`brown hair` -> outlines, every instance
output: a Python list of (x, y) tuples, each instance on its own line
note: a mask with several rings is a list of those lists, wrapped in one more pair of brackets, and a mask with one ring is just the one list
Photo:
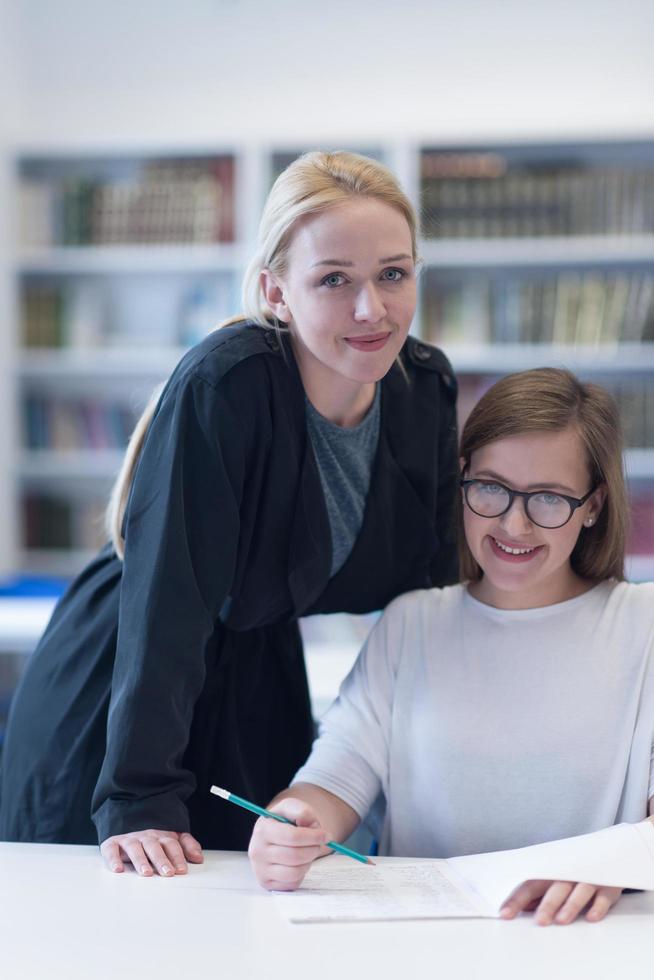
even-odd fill
[[(622, 580), (624, 576), (624, 558), (629, 519), (629, 503), (622, 466), (622, 433), (618, 409), (614, 399), (602, 386), (582, 382), (570, 371), (545, 367), (509, 375), (498, 381), (478, 402), (465, 423), (460, 442), (460, 453), (464, 470), (469, 466), (473, 452), (496, 440), (529, 432), (560, 431), (572, 425), (578, 432), (586, 453), (592, 487), (604, 485), (608, 493), (595, 525), (582, 529), (570, 559), (573, 570), (582, 577), (599, 581), (611, 578)], [(470, 552), (463, 533), (462, 500), (459, 494), (458, 511), (461, 579), (472, 581), (481, 579), (482, 571)]]

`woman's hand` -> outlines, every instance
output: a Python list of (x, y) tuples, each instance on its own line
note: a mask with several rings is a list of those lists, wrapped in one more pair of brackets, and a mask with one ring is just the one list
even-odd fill
[(100, 851), (109, 870), (118, 873), (124, 872), (124, 862), (129, 861), (140, 876), (152, 876), (155, 870), (162, 876), (169, 877), (187, 872), (187, 861), (194, 863), (203, 863), (202, 846), (190, 833), (149, 829), (113, 836), (106, 839), (100, 846)]
[(535, 910), (535, 922), (540, 925), (572, 923), (588, 905), (585, 918), (590, 922), (601, 921), (621, 895), (622, 889), (614, 887), (602, 887), (571, 882), (539, 880), (530, 880), (520, 885), (503, 906), (501, 910), (501, 918), (512, 919), (521, 912)]
[(315, 859), (330, 852), (323, 846), (328, 838), (313, 809), (301, 800), (291, 797), (287, 797), (269, 808), (295, 822), (296, 826), (268, 818), (259, 818), (254, 827), (248, 851), (251, 864), (259, 883), (269, 890), (293, 890), (298, 888)]

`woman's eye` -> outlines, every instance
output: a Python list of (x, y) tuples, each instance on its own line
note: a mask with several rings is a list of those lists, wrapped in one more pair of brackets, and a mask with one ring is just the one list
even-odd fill
[(556, 506), (561, 503), (563, 498), (560, 495), (554, 494), (543, 493), (538, 495), (537, 500), (547, 506)]
[(327, 276), (321, 281), (321, 285), (324, 285), (330, 287), (335, 287), (341, 285), (345, 282), (345, 277), (340, 273), (332, 273)]
[(405, 274), (404, 270), (397, 268), (391, 268), (385, 269), (382, 273), (381, 278), (386, 281), (391, 282), (398, 282), (405, 278)]
[(498, 484), (488, 483), (480, 484), (480, 489), (485, 493), (489, 495), (494, 495), (505, 492), (505, 488)]

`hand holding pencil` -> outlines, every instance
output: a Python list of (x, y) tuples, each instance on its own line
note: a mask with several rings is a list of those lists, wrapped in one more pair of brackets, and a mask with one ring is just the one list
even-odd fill
[(293, 890), (299, 887), (314, 860), (336, 850), (365, 864), (374, 864), (372, 860), (330, 840), (315, 810), (306, 802), (299, 798), (285, 797), (269, 809), (265, 810), (218, 787), (212, 787), (211, 791), (222, 798), (261, 815), (254, 826), (248, 852), (253, 869), (260, 884), (269, 890)]

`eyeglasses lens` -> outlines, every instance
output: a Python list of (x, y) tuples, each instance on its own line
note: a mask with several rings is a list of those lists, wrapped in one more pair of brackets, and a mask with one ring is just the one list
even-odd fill
[[(533, 522), (545, 528), (557, 528), (566, 523), (571, 515), (571, 507), (566, 499), (556, 494), (540, 493), (526, 499), (528, 517)], [(491, 518), (502, 515), (509, 509), (510, 495), (502, 485), (472, 482), (466, 489), (466, 499), (472, 510), (480, 516)]]
[(543, 493), (528, 499), (527, 504), (528, 515), (532, 521), (546, 528), (556, 528), (567, 522), (571, 515), (571, 506), (564, 498), (557, 495)]
[(498, 485), (472, 482), (467, 488), (467, 501), (472, 510), (480, 516), (489, 517), (500, 516), (508, 507), (510, 498), (508, 492), (502, 487)]

